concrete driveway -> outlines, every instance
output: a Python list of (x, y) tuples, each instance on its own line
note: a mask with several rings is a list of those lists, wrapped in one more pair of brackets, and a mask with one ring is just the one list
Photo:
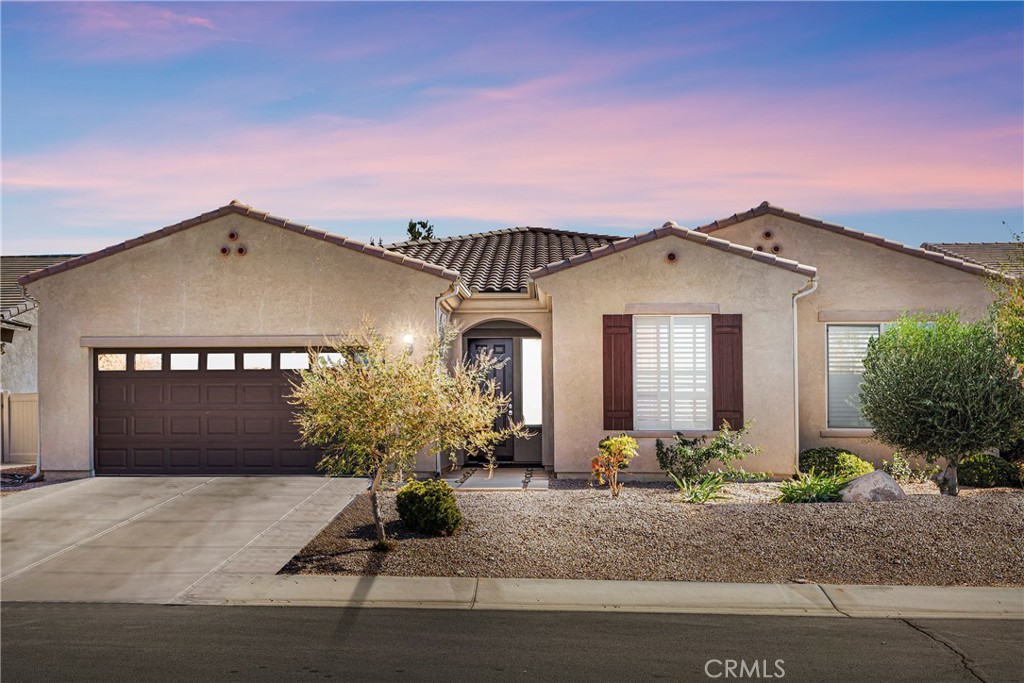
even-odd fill
[(299, 476), (295, 477), (147, 477), (93, 478), (58, 484), (10, 495), (0, 499), (0, 599), (7, 601), (165, 602), (186, 601), (190, 592), (226, 571), (238, 579), (251, 575), (274, 574), (357, 494), (367, 488), (366, 480)]

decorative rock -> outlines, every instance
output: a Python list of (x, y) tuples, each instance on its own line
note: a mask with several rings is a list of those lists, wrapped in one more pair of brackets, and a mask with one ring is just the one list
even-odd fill
[(863, 502), (890, 501), (905, 498), (906, 494), (895, 480), (881, 469), (853, 479), (840, 493), (841, 501), (846, 502)]

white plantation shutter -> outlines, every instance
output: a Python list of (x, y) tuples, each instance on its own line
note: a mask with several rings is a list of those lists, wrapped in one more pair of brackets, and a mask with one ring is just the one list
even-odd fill
[(711, 428), (711, 319), (706, 316), (633, 316), (634, 362), (634, 425), (636, 430), (703, 430)]
[(828, 428), (871, 428), (863, 418), (860, 411), (859, 391), (863, 378), (863, 360), (866, 355), (870, 339), (879, 336), (879, 325), (830, 325), (827, 329), (828, 403)]
[(639, 430), (671, 429), (671, 381), (670, 348), (671, 318), (667, 316), (633, 316), (634, 360), (634, 426)]
[(711, 319), (707, 317), (672, 316), (672, 429), (697, 430), (711, 429)]

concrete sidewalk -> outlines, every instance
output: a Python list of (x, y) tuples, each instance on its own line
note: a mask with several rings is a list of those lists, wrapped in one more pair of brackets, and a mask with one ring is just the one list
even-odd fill
[(841, 586), (810, 584), (744, 584), (677, 582), (417, 577), (284, 575), (258, 576), (222, 572), (175, 602), (182, 604), (240, 605), (286, 605), (498, 610), (605, 611), (878, 618), (931, 618), (1024, 619), (1024, 588), (883, 586)]

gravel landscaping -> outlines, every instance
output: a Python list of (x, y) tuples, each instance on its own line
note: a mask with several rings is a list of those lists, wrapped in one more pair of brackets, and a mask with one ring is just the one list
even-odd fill
[(702, 505), (681, 505), (675, 490), (660, 486), (627, 486), (619, 499), (611, 499), (608, 491), (565, 484), (552, 491), (456, 492), (466, 522), (454, 537), (432, 538), (406, 532), (398, 520), (393, 491), (381, 495), (389, 535), (398, 541), (394, 550), (385, 554), (371, 550), (373, 538), (368, 494), (358, 497), (283, 569), (283, 573), (416, 576), (472, 576), (487, 577), (709, 581), (716, 582), (809, 582), (855, 584), (1024, 586), (1024, 491), (1017, 489), (963, 489), (958, 499), (939, 497), (933, 483), (904, 486), (908, 496), (904, 501), (865, 503), (770, 504), (777, 493), (777, 483), (734, 484), (727, 487), (728, 500)]
[(34, 482), (26, 482), (21, 479), (35, 473), (35, 465), (26, 465), (19, 467), (5, 467), (2, 471), (0, 486), (0, 497), (4, 497), (19, 492), (51, 484), (58, 482), (52, 481), (41, 480)]

